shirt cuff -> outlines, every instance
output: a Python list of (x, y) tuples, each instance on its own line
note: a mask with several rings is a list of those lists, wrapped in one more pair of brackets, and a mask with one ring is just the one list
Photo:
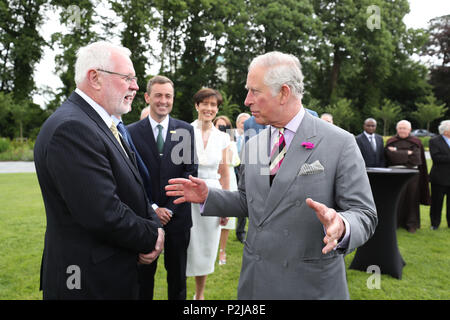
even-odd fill
[(346, 231), (344, 236), (342, 239), (335, 248), (334, 250), (339, 249), (347, 249), (349, 244), (350, 234), (350, 225), (346, 218), (345, 218), (341, 215), (338, 213), (344, 222)]

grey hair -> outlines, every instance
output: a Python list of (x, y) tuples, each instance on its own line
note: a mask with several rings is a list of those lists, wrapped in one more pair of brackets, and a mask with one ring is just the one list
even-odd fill
[(114, 51), (124, 55), (127, 57), (131, 57), (131, 51), (124, 47), (117, 45), (111, 43), (106, 41), (99, 41), (90, 44), (86, 46), (80, 48), (77, 52), (77, 59), (75, 65), (75, 82), (77, 86), (84, 81), (86, 77), (88, 71), (92, 69), (101, 69), (108, 70), (111, 66), (111, 53)]
[(376, 126), (377, 122), (374, 118), (367, 118), (364, 122), (365, 125), (368, 121), (371, 121), (375, 123)]
[(397, 123), (396, 128), (397, 128), (399, 124), (404, 123), (408, 125), (410, 129), (411, 127), (412, 129), (411, 123), (407, 120), (401, 120)]
[(246, 113), (241, 113), (237, 116), (236, 121), (236, 123), (238, 123), (241, 117), (242, 118), (244, 116), (248, 116), (249, 118), (251, 117), (250, 114)]
[(274, 51), (255, 57), (249, 65), (249, 70), (257, 65), (264, 67), (268, 69), (264, 77), (264, 82), (271, 90), (274, 97), (281, 89), (282, 85), (286, 84), (297, 98), (302, 99), (304, 87), (303, 80), (303, 74), (302, 74), (300, 61), (295, 56), (276, 51)]
[(450, 131), (450, 120), (445, 120), (441, 122), (438, 128), (439, 132), (440, 135), (441, 133), (441, 135), (446, 131)]

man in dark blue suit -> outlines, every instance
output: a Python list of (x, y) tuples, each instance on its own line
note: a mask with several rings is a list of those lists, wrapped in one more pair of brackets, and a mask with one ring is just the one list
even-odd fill
[(34, 150), (36, 170), (45, 206), (47, 219), (44, 249), (41, 268), (41, 285), (44, 299), (138, 299), (138, 263), (151, 263), (161, 251), (164, 240), (164, 232), (147, 198), (142, 180), (136, 165), (132, 152), (120, 137), (111, 116), (127, 113), (138, 88), (129, 50), (106, 42), (96, 42), (78, 50), (75, 68), (76, 90), (44, 123), (37, 138)]
[(379, 135), (375, 133), (377, 123), (375, 119), (369, 118), (364, 121), (363, 129), (365, 131), (356, 137), (356, 140), (361, 152), (367, 167), (385, 167), (386, 165), (384, 151), (384, 145), (383, 138)]
[[(176, 205), (172, 204), (174, 199), (166, 196), (164, 188), (168, 183), (169, 178), (197, 176), (197, 169), (193, 126), (183, 121), (168, 116), (172, 109), (174, 96), (174, 86), (171, 80), (163, 76), (157, 76), (149, 80), (145, 98), (150, 107), (150, 112), (149, 116), (127, 127), (136, 148), (147, 168), (151, 177), (151, 189), (153, 206), (163, 226), (166, 233), (165, 239), (164, 264), (167, 271), (168, 295), (168, 300), (186, 300), (186, 272), (187, 250), (190, 238), (190, 229), (192, 225), (191, 214), (191, 205), (187, 203)], [(154, 277), (157, 266), (157, 261), (149, 265), (141, 265), (139, 269), (140, 287), (140, 299), (153, 299)]]

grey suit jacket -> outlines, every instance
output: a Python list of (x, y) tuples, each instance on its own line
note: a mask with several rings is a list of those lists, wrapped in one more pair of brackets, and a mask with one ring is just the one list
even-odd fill
[[(374, 232), (377, 222), (376, 209), (362, 156), (353, 135), (306, 112), (304, 118), (291, 143), (284, 160), (271, 187), (269, 183), (268, 168), (269, 164), (270, 130), (266, 129), (248, 141), (246, 146), (238, 191), (234, 192), (215, 189), (210, 189), (202, 214), (210, 216), (249, 216), (248, 236), (245, 243), (238, 292), (238, 299), (348, 299), (349, 295), (347, 286), (344, 259), (344, 255), (365, 243)], [(308, 197), (338, 211), (349, 222), (351, 233), (347, 249), (332, 251), (324, 256), (321, 251), (323, 247), (324, 229), (313, 210), (308, 207), (305, 201)], [(307, 149), (301, 146), (302, 142), (311, 142), (315, 145), (313, 149)], [(304, 164), (314, 164), (317, 160), (321, 164), (314, 168)]]

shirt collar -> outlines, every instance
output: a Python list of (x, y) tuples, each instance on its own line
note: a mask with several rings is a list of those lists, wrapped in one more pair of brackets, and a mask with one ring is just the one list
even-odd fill
[(445, 135), (441, 135), (444, 139), (445, 141), (449, 146), (450, 148), (450, 138), (446, 137)]
[(109, 129), (113, 121), (112, 117), (108, 114), (106, 110), (81, 90), (79, 88), (75, 88), (75, 92), (83, 98), (99, 115), (105, 123)]
[(155, 129), (158, 124), (162, 125), (164, 129), (167, 129), (168, 127), (169, 119), (169, 115), (166, 116), (165, 119), (160, 122), (155, 121), (150, 115), (148, 116), (150, 123), (150, 124), (153, 130)]
[(363, 131), (367, 138), (371, 137), (375, 137), (375, 134), (369, 134), (365, 131)]
[[(304, 117), (305, 113), (305, 109), (302, 107), (301, 107), (298, 113), (284, 126), (285, 130), (287, 129), (295, 134), (301, 123)], [(273, 127), (275, 126), (270, 126), (271, 130), (271, 134), (274, 135), (278, 129), (279, 128)]]

